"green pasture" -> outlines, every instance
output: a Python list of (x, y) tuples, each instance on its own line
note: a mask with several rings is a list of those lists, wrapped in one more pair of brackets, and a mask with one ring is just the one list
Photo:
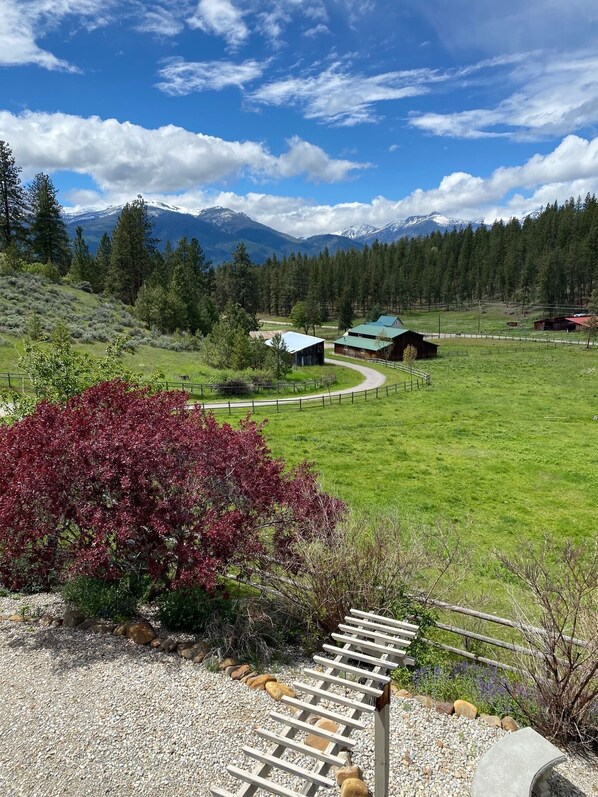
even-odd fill
[[(493, 549), (515, 552), (523, 541), (540, 539), (547, 533), (580, 541), (590, 538), (598, 526), (598, 419), (598, 352), (565, 348), (491, 346), (465, 340), (442, 342), (441, 352), (460, 352), (462, 356), (447, 356), (417, 364), (432, 373), (429, 388), (375, 401), (296, 412), (290, 409), (270, 416), (264, 431), (275, 453), (293, 463), (306, 459), (316, 464), (324, 487), (346, 500), (350, 506), (375, 511), (382, 509), (397, 511), (409, 522), (432, 524), (436, 522), (453, 523), (474, 555), (475, 575), (501, 576), (490, 555)], [(255, 414), (263, 418), (264, 409)]]
[[(209, 384), (219, 381), (222, 376), (222, 372), (203, 363), (198, 351), (185, 351), (179, 352), (142, 345), (137, 347), (134, 353), (124, 355), (124, 362), (127, 367), (146, 376), (150, 376), (155, 371), (161, 372), (169, 386), (187, 388), (188, 383)], [(333, 376), (337, 379), (331, 389), (335, 390), (354, 387), (362, 381), (361, 375), (351, 369), (326, 365), (298, 368), (294, 368), (284, 381), (297, 383), (298, 390), (305, 381), (325, 377)], [(19, 373), (18, 360), (23, 348), (22, 339), (3, 333), (0, 337), (0, 373)], [(90, 344), (74, 344), (74, 348), (95, 357), (101, 357), (105, 354), (106, 343), (92, 343)], [(278, 395), (275, 391), (260, 391), (259, 398), (266, 398)], [(0, 388), (6, 385), (5, 380), (0, 380)], [(189, 376), (188, 380), (181, 381), (181, 376)]]
[[(507, 335), (515, 337), (531, 336), (549, 339), (579, 337), (581, 333), (572, 333), (538, 332), (533, 329), (533, 321), (547, 314), (534, 310), (522, 314), (522, 305), (509, 305), (498, 303), (484, 303), (464, 309), (444, 310), (410, 310), (398, 313), (405, 326), (416, 331), (434, 333), (459, 333), (468, 334)], [(262, 316), (262, 328), (267, 329), (292, 329), (292, 325), (288, 317)], [(320, 327), (316, 327), (316, 335), (328, 339), (338, 338), (337, 320), (333, 318)], [(366, 319), (355, 316), (354, 325), (363, 323)], [(517, 323), (515, 327), (508, 325)]]

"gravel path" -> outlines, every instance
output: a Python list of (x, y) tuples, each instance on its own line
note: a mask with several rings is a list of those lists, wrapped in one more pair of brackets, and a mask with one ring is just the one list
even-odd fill
[[(244, 743), (261, 746), (254, 733), (256, 727), (276, 728), (267, 715), (276, 705), (265, 692), (256, 692), (204, 667), (136, 645), (120, 637), (92, 635), (80, 631), (60, 628), (43, 629), (26, 623), (1, 622), (0, 627), (0, 794), (6, 797), (100, 797), (104, 795), (130, 795), (148, 797), (208, 797), (210, 783), (234, 789), (236, 782), (225, 773), (226, 763), (251, 766), (240, 750)], [(504, 733), (470, 720), (447, 717), (422, 708), (416, 701), (393, 700), (391, 718), (391, 784), (388, 797), (449, 797), (468, 794), (473, 771), (480, 756)], [(554, 797), (594, 797), (598, 792), (598, 781), (587, 763), (568, 761), (554, 777)], [(358, 741), (352, 758), (363, 767), (365, 780), (373, 786), (373, 731), (371, 719), (366, 730), (352, 736)], [(48, 595), (25, 600), (31, 606), (58, 606), (60, 600)], [(298, 676), (298, 668), (283, 668), (277, 672), (279, 680), (289, 683)], [(16, 610), (14, 599), (0, 599), (0, 614)], [(327, 797), (338, 797), (339, 789), (319, 792)]]
[[(312, 394), (307, 394), (302, 398), (305, 402), (324, 397), (343, 395), (374, 389), (385, 384), (387, 377), (381, 372), (369, 367), (353, 363), (325, 358), (325, 364), (349, 368), (358, 372), (363, 375), (364, 381), (354, 387)], [(269, 399), (240, 402), (234, 402), (233, 408), (260, 406), (275, 406), (277, 403), (281, 405), (285, 403), (296, 404), (299, 397), (284, 399)], [(203, 404), (204, 409), (215, 409), (228, 406), (228, 402), (212, 402)]]

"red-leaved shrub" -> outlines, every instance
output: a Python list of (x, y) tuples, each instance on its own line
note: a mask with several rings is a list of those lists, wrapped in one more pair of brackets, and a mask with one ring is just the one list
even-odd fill
[(31, 415), (10, 426), (0, 427), (0, 582), (11, 589), (45, 588), (78, 574), (116, 580), (130, 575), (150, 577), (154, 594), (166, 588), (196, 585), (210, 590), (228, 566), (246, 562), (261, 549), (263, 540), (279, 540), (282, 546), (290, 545), (295, 534), (314, 527), (314, 515), (325, 507), (324, 524), (335, 524), (345, 513), (344, 503), (321, 492), (308, 466), (286, 473), (283, 462), (272, 457), (258, 425), (246, 419), (237, 430), (196, 409), (185, 409), (186, 395), (180, 392), (152, 393), (117, 381), (99, 384), (61, 405), (42, 401)]

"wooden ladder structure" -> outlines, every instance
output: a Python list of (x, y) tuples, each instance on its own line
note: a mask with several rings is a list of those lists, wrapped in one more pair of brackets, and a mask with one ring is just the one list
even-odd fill
[[(249, 771), (232, 765), (227, 766), (228, 772), (242, 782), (235, 793), (213, 785), (210, 790), (215, 797), (250, 797), (260, 791), (280, 797), (314, 797), (320, 787), (331, 788), (337, 782), (327, 774), (332, 766), (342, 767), (347, 760), (340, 754), (355, 747), (350, 737), (353, 730), (367, 727), (360, 719), (362, 714), (374, 714), (375, 740), (375, 797), (386, 797), (388, 792), (389, 764), (390, 673), (400, 665), (415, 663), (405, 652), (418, 630), (418, 626), (372, 613), (351, 609), (350, 614), (331, 637), (339, 645), (325, 644), (322, 649), (333, 657), (314, 655), (313, 660), (323, 671), (305, 668), (304, 673), (311, 682), (296, 682), (293, 687), (306, 695), (305, 700), (284, 696), (281, 701), (296, 712), (293, 716), (275, 711), (269, 715), (283, 727), (278, 734), (259, 728), (255, 734), (270, 744), (266, 752), (248, 745), (243, 747), (244, 753), (258, 764)], [(294, 790), (268, 778), (273, 771), (283, 772), (296, 777), (299, 782)], [(328, 743), (323, 752), (296, 739), (301, 734), (314, 734)], [(307, 720), (314, 715), (334, 721), (339, 726), (338, 733), (316, 727)], [(284, 756), (289, 751), (312, 759), (310, 768), (299, 766)], [(322, 701), (336, 704), (346, 710), (342, 713), (319, 706)], [(340, 687), (342, 692), (332, 690)]]

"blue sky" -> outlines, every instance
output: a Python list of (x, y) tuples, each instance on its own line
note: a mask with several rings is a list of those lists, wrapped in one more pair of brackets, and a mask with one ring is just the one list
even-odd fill
[(40, 170), (51, 174), (64, 206), (97, 208), (142, 196), (193, 209), (222, 204), (296, 236), (337, 231), (354, 224), (382, 225), (396, 218), (435, 211), (465, 219), (520, 216), (552, 201), (598, 191), (598, 2), (585, 0), (502, 0), (221, 0), (0, 0), (0, 137), (9, 142), (26, 180)]

